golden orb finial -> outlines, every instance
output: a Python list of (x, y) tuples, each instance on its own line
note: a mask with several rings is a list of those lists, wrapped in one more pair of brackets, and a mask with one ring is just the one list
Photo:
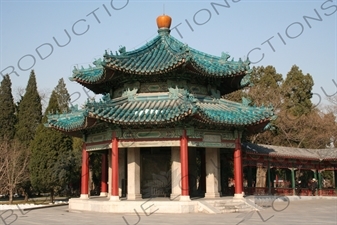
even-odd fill
[(169, 16), (164, 14), (159, 16), (158, 16), (156, 20), (158, 28), (158, 29), (163, 28), (167, 28), (169, 29), (171, 25), (172, 18)]

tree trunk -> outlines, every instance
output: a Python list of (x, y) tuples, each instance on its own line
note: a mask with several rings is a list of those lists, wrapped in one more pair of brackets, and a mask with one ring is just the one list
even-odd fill
[(54, 189), (51, 189), (50, 192), (50, 199), (51, 203), (55, 204), (54, 203)]
[(24, 200), (26, 204), (28, 201), (29, 195), (25, 190), (25, 194), (24, 192), (25, 196)]
[(27, 203), (30, 196), (31, 196), (30, 185), (29, 186), (25, 186), (23, 187), (25, 198), (24, 199), (25, 203)]
[(12, 204), (13, 202), (13, 191), (11, 188), (9, 191), (9, 204)]

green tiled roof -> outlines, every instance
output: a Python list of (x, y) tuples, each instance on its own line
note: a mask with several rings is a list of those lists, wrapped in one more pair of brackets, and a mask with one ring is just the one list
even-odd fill
[(87, 103), (86, 107), (88, 108), (89, 116), (95, 118), (113, 123), (126, 125), (133, 124), (159, 124), (176, 122), (190, 115), (194, 112), (195, 108), (189, 101), (183, 98), (176, 98), (176, 99), (152, 97), (140, 96), (139, 99), (135, 99), (129, 100), (128, 97), (123, 97), (116, 100), (112, 100), (108, 102), (99, 102)]
[(115, 124), (124, 125), (163, 124), (171, 124), (187, 118), (191, 118), (196, 121), (209, 124), (215, 124), (221, 126), (241, 126), (245, 127), (263, 123), (270, 121), (274, 114), (271, 108), (260, 107), (260, 108), (245, 105), (222, 99), (213, 99), (209, 97), (195, 97), (187, 92), (183, 91), (176, 95), (169, 92), (161, 95), (148, 94), (136, 94), (133, 96), (120, 97), (112, 100), (107, 96), (102, 100), (98, 102), (88, 102), (83, 110), (67, 114), (55, 115), (49, 116), (48, 124), (52, 127), (67, 132), (82, 129), (86, 129), (87, 125), (86, 121), (90, 118)]
[(103, 68), (104, 62), (100, 59), (96, 60), (92, 63), (96, 66), (94, 67), (88, 66), (90, 67), (85, 69), (82, 67), (81, 69), (77, 69), (76, 66), (73, 71), (73, 77), (72, 77), (69, 79), (73, 81), (75, 80), (84, 83), (94, 83), (103, 79), (104, 77), (104, 66)]
[(193, 69), (206, 76), (224, 77), (231, 76), (241, 73), (249, 69), (249, 62), (244, 62), (240, 61), (236, 62), (227, 60), (229, 56), (224, 53), (222, 57), (218, 57), (207, 54), (194, 49), (179, 41), (167, 33), (163, 32), (151, 41), (142, 47), (136, 50), (122, 53), (121, 55), (116, 55), (106, 54), (104, 55), (106, 67), (132, 74), (140, 74), (144, 75), (157, 74), (161, 74), (169, 72), (181, 65), (186, 64), (190, 65)]
[[(228, 61), (229, 55), (224, 52), (220, 57), (207, 54), (192, 48), (171, 36), (168, 29), (160, 29), (158, 35), (152, 40), (138, 49), (127, 52), (124, 47), (120, 49), (120, 54), (116, 54), (105, 52), (103, 60), (99, 59), (94, 62), (97, 67), (90, 68), (74, 69), (72, 79), (82, 83), (87, 83), (92, 84), (101, 83), (104, 78), (105, 80), (104, 71), (109, 69), (114, 72), (120, 72), (128, 74), (145, 75), (157, 75), (171, 72), (180, 67), (184, 67), (185, 71), (190, 71), (201, 76), (223, 78), (227, 78), (237, 76), (244, 76), (250, 73), (249, 60), (243, 61), (240, 58), (239, 61)], [(240, 85), (247, 85), (248, 79), (242, 81)]]
[(258, 144), (248, 143), (242, 143), (243, 150), (251, 154), (259, 154), (268, 155), (275, 158), (279, 157), (288, 158), (302, 158), (312, 160), (323, 161), (334, 160), (334, 162), (337, 158), (337, 148), (315, 149), (300, 148), (294, 147), (289, 147), (269, 145)]
[(78, 130), (83, 128), (86, 127), (86, 120), (87, 114), (88, 116), (87, 110), (83, 109), (75, 112), (69, 113), (59, 114), (49, 115), (48, 118), (48, 123), (44, 125), (60, 130), (67, 132)]
[[(219, 57), (204, 53), (192, 48), (169, 35), (169, 29), (159, 29), (157, 36), (146, 44), (135, 50), (127, 52), (125, 47), (120, 48), (119, 53), (114, 54), (105, 52), (103, 59), (94, 60), (94, 67), (84, 68), (74, 68), (71, 79), (78, 82), (96, 93), (101, 93), (105, 96), (98, 102), (87, 102), (83, 110), (74, 110), (69, 114), (49, 115), (47, 126), (69, 133), (74, 132), (78, 135), (83, 130), (102, 124), (133, 125), (137, 126), (146, 124), (155, 125), (173, 124), (179, 121), (187, 120), (200, 124), (208, 124), (222, 127), (226, 126), (254, 128), (260, 129), (265, 127), (274, 116), (272, 108), (266, 107), (253, 107), (246, 104), (237, 103), (219, 98), (224, 94), (229, 93), (248, 84), (251, 71), (249, 67), (249, 60), (228, 61), (229, 55), (223, 52)], [(150, 86), (158, 86), (158, 92), (154, 93)], [(193, 85), (188, 86), (184, 83), (191, 81)], [(111, 93), (115, 97), (111, 99), (107, 93)], [(200, 86), (206, 89), (201, 91)], [(194, 92), (195, 96), (189, 92)]]
[(263, 122), (271, 119), (274, 114), (272, 108), (262, 107), (246, 106), (242, 104), (230, 101), (224, 99), (220, 99), (215, 102), (198, 102), (197, 105), (201, 109), (197, 112), (200, 117), (200, 121), (207, 123), (223, 124), (227, 125), (246, 126)]

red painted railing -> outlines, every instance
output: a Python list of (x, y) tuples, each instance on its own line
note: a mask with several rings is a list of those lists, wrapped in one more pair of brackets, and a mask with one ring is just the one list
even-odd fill
[[(291, 188), (270, 188), (270, 194), (269, 192), (269, 188), (267, 187), (246, 187), (245, 186), (244, 191), (246, 195), (279, 195), (288, 196), (293, 195), (293, 189)], [(335, 189), (329, 189), (323, 188), (325, 189), (318, 190), (316, 195), (323, 196), (337, 196), (337, 193)], [(312, 191), (308, 188), (302, 188), (300, 189), (295, 189), (295, 195), (302, 196), (312, 196)], [(231, 194), (229, 190), (229, 192), (225, 194)]]
[(335, 189), (323, 189), (318, 191), (321, 193), (318, 193), (322, 196), (337, 196), (337, 193)]

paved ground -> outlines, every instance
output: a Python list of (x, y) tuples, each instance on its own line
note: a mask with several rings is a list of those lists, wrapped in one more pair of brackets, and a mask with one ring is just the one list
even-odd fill
[(177, 224), (181, 225), (190, 224), (200, 225), (211, 224), (246, 224), (253, 225), (258, 224), (273, 225), (277, 224), (288, 225), (301, 224), (305, 225), (316, 224), (337, 224), (337, 199), (318, 199), (314, 200), (296, 201), (284, 202), (275, 202), (270, 206), (258, 212), (237, 213), (219, 214), (214, 215), (208, 214), (161, 214), (160, 209), (151, 215), (145, 215), (143, 211), (132, 214), (120, 214), (104, 213), (82, 212), (76, 211), (68, 212), (68, 207), (64, 206), (26, 211), (14, 210), (0, 211), (0, 225), (41, 225), (67, 224), (76, 225), (106, 225), (110, 224), (119, 225), (145, 225), (154, 224), (158, 225), (171, 224)]

